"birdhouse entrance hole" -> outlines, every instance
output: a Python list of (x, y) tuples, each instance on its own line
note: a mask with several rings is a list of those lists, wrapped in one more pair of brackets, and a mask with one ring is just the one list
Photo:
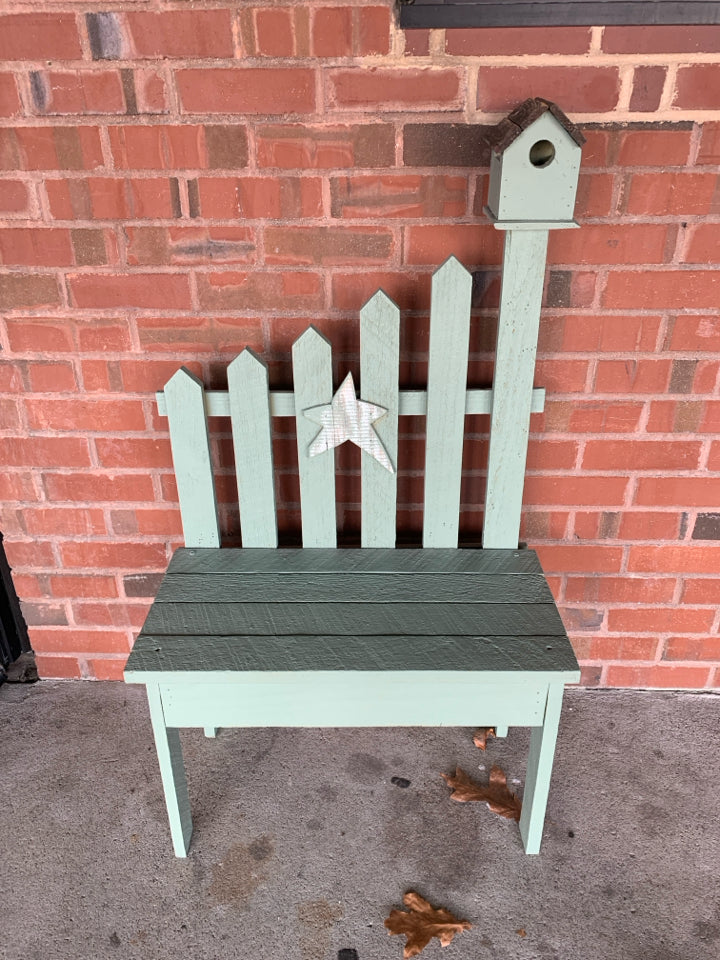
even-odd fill
[(552, 162), (555, 157), (555, 148), (552, 142), (546, 139), (542, 139), (533, 144), (530, 150), (529, 155), (530, 163), (537, 168), (542, 168), (546, 167)]

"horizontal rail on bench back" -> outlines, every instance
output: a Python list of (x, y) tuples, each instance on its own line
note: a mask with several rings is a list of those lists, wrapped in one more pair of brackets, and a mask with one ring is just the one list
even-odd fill
[[(399, 416), (425, 416), (427, 411), (427, 393), (423, 390), (400, 390), (399, 395)], [(491, 414), (493, 391), (491, 387), (466, 390), (465, 414)], [(270, 390), (270, 409), (272, 417), (294, 417), (296, 413), (294, 395), (293, 391), (274, 391)], [(228, 391), (206, 391), (204, 395), (207, 416), (212, 417), (218, 416), (230, 417), (230, 405)], [(534, 388), (532, 392), (531, 413), (543, 412), (545, 405), (545, 388)], [(164, 392), (159, 390), (156, 394), (159, 415), (167, 416), (167, 407)]]

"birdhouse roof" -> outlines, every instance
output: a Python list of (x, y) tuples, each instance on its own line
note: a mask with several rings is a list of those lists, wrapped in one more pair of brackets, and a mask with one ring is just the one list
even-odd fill
[(497, 125), (488, 139), (494, 153), (502, 153), (527, 129), (544, 114), (549, 112), (565, 130), (574, 142), (580, 147), (585, 142), (585, 138), (577, 126), (576, 127), (556, 104), (543, 98), (528, 98)]

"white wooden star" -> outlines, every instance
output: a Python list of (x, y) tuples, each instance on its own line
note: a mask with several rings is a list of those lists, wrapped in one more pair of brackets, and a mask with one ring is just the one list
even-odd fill
[(352, 373), (348, 374), (340, 387), (335, 393), (331, 403), (316, 406), (303, 411), (305, 416), (322, 427), (309, 448), (309, 455), (313, 457), (325, 452), (349, 440), (367, 452), (391, 473), (395, 472), (389, 457), (372, 424), (386, 415), (387, 409), (383, 407), (357, 398)]

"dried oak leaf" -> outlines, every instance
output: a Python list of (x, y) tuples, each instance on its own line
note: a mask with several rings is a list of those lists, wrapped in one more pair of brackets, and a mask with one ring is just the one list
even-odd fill
[(483, 786), (474, 782), (461, 768), (457, 767), (454, 775), (450, 774), (441, 774), (452, 790), (451, 799), (461, 802), (468, 802), (473, 801), (486, 802), (492, 811), (504, 817), (519, 821), (521, 810), (521, 802), (515, 794), (511, 793), (507, 786), (506, 774), (499, 766), (492, 766), (488, 786)]
[(473, 737), (473, 741), (476, 747), (484, 751), (486, 749), (488, 737), (496, 737), (496, 732), (494, 727), (479, 727), (476, 731)]
[(447, 910), (441, 908), (437, 909), (417, 893), (409, 890), (403, 897), (403, 901), (409, 912), (393, 909), (384, 924), (390, 934), (405, 934), (406, 940), (403, 955), (404, 960), (420, 953), (433, 937), (437, 937), (443, 947), (449, 945), (455, 935), (472, 928), (468, 921), (460, 920)]

